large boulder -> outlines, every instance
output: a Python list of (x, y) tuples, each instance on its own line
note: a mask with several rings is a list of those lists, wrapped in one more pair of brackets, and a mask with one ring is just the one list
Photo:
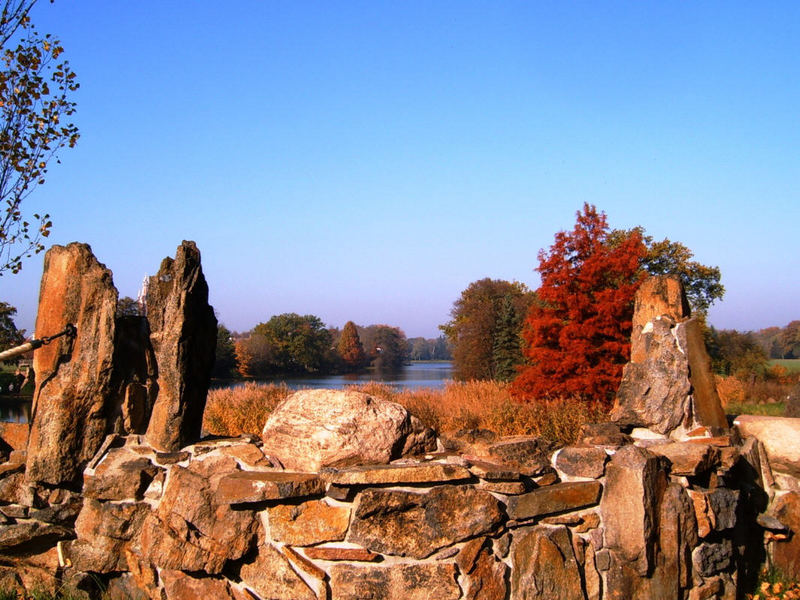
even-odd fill
[(185, 241), (178, 247), (175, 259), (165, 257), (157, 274), (149, 279), (146, 297), (146, 312), (150, 330), (150, 339), (158, 368), (158, 393), (147, 430), (147, 439), (152, 446), (163, 451), (175, 451), (200, 439), (203, 413), (215, 355), (217, 321), (212, 308), (208, 303), (208, 288), (202, 270), (199, 252), (194, 242)]
[(722, 429), (727, 427), (727, 422), (717, 393), (700, 323), (689, 317), (685, 295), (678, 280), (673, 278), (650, 278), (644, 282), (637, 293), (633, 323), (631, 361), (624, 367), (622, 379), (611, 415), (613, 421), (620, 424), (646, 427), (663, 434), (690, 430), (699, 426)]
[(800, 477), (800, 423), (800, 418), (776, 417), (753, 415), (739, 415), (733, 423), (743, 437), (752, 436), (756, 438), (763, 444), (772, 469), (797, 477)]
[(425, 428), (399, 404), (380, 399), (361, 392), (317, 389), (297, 391), (277, 406), (268, 419), (262, 433), (264, 453), (275, 457), (288, 469), (315, 473), (324, 467), (341, 467), (358, 464), (385, 464), (401, 456), (434, 450), (437, 446), (432, 430)]
[(34, 352), (36, 383), (28, 448), (27, 480), (55, 486), (79, 485), (81, 472), (103, 442), (107, 431), (108, 400), (111, 396), (112, 362), (115, 331), (115, 314), (118, 293), (113, 284), (111, 272), (96, 259), (88, 245), (73, 243), (65, 247), (53, 246), (45, 257), (35, 334), (40, 338), (61, 332), (68, 323), (76, 326), (77, 334), (74, 338), (62, 337)]

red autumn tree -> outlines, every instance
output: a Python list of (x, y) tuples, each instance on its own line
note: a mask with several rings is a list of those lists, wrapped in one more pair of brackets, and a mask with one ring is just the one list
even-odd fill
[(357, 370), (362, 368), (366, 365), (368, 361), (355, 324), (351, 321), (348, 321), (343, 328), (342, 333), (337, 346), (337, 350), (342, 360), (343, 365), (346, 370)]
[(619, 384), (623, 366), (629, 359), (632, 309), (634, 295), (639, 284), (640, 265), (645, 249), (639, 233), (635, 231), (617, 245), (607, 243), (609, 232), (605, 214), (585, 203), (573, 231), (556, 233), (554, 243), (547, 252), (540, 250), (538, 257), (542, 285), (537, 291), (538, 301), (529, 308), (523, 329), (524, 353), (529, 366), (523, 367), (512, 385), (512, 392), (516, 398), (527, 400), (574, 396), (610, 403)]

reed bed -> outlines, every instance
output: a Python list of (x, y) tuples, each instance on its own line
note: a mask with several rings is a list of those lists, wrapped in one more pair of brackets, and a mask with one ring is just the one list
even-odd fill
[[(489, 381), (471, 381), (467, 382), (450, 382), (442, 389), (421, 388), (399, 390), (384, 384), (372, 383), (349, 386), (345, 389), (358, 391), (401, 404), (427, 426), (442, 434), (467, 429), (489, 429), (500, 435), (538, 435), (563, 444), (573, 443), (577, 439), (581, 424), (605, 420), (607, 412), (599, 405), (571, 398), (520, 404), (511, 398), (507, 384)], [(290, 392), (288, 388), (271, 384), (248, 383), (237, 388), (213, 390), (209, 393), (203, 428), (211, 434), (222, 435), (259, 434), (269, 414)]]

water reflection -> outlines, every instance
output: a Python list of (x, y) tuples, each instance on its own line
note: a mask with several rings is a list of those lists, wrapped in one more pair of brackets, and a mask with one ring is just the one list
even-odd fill
[(27, 423), (29, 422), (31, 407), (31, 399), (23, 397), (10, 397), (0, 396), (0, 422), (6, 422)]
[[(414, 363), (404, 366), (401, 370), (390, 372), (369, 371), (364, 373), (335, 375), (293, 377), (267, 380), (266, 383), (284, 384), (292, 390), (321, 388), (330, 389), (339, 389), (352, 385), (374, 382), (380, 382), (396, 388), (431, 388), (436, 389), (443, 388), (452, 378), (452, 363), (448, 361), (438, 361), (436, 362), (424, 362)], [(217, 387), (236, 387), (244, 384), (241, 382), (226, 382)]]

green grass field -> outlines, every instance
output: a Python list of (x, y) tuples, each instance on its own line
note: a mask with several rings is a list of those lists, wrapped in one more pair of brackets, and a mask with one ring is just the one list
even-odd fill
[(787, 369), (788, 372), (792, 373), (796, 372), (800, 372), (800, 359), (772, 359), (768, 362), (770, 366), (779, 365)]

